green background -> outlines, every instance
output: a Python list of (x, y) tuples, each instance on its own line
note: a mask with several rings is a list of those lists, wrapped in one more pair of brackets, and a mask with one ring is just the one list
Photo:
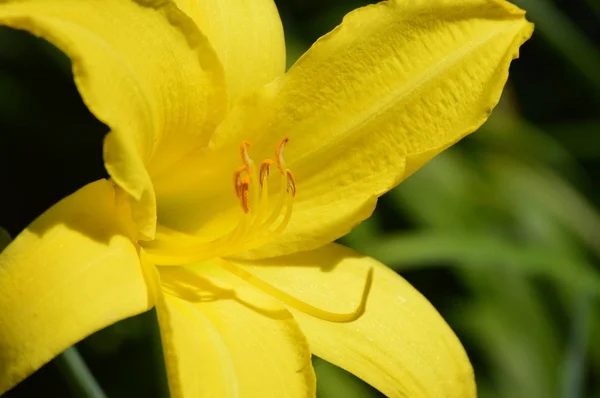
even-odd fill
[[(437, 308), (461, 338), (475, 369), (480, 398), (600, 398), (600, 272), (600, 191), (597, 183), (600, 176), (600, 0), (517, 0), (537, 27), (533, 38), (522, 48), (521, 58), (512, 64), (510, 78), (501, 103), (481, 130), (438, 157), (381, 199), (374, 216), (341, 241), (386, 263), (415, 285)], [(3, 174), (0, 213), (0, 223), (13, 237), (46, 208), (86, 183), (106, 175), (102, 165), (101, 144), (107, 128), (93, 118), (82, 103), (72, 81), (69, 61), (52, 47), (21, 32), (0, 29), (0, 168)], [(77, 345), (77, 350), (108, 397), (167, 397), (166, 384), (154, 311), (102, 330)], [(368, 2), (347, 0), (277, 0), (287, 33), (289, 65), (317, 38), (339, 23), (345, 13)], [(72, 371), (79, 372), (77, 352), (70, 351), (44, 367), (5, 397), (83, 396), (73, 381)], [(321, 360), (315, 359), (319, 398), (382, 396), (360, 381)]]

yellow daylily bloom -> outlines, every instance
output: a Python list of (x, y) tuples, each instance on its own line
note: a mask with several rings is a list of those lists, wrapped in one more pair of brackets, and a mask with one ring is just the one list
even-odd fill
[(314, 397), (315, 379), (310, 360), (311, 352), (351, 372), (391, 397), (475, 397), (472, 368), (456, 336), (427, 300), (399, 276), (376, 261), (332, 242), (370, 215), (378, 197), (402, 181), (438, 153), (480, 127), (496, 104), (508, 76), (509, 65), (533, 30), (520, 9), (502, 0), (391, 0), (348, 13), (341, 25), (318, 41), (286, 74), (282, 25), (271, 0), (6, 0), (0, 2), (0, 24), (44, 37), (70, 57), (77, 86), (88, 108), (111, 129), (104, 142), (104, 161), (112, 180), (93, 182), (56, 204), (28, 227), (0, 254), (0, 393), (6, 391), (74, 343), (119, 320), (156, 307), (172, 397)]

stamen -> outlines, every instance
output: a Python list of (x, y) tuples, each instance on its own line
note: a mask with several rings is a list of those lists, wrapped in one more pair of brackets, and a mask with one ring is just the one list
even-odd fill
[(218, 257), (226, 257), (259, 247), (282, 233), (288, 225), (292, 215), (293, 203), (297, 188), (292, 172), (286, 168), (283, 156), (284, 148), (289, 139), (285, 137), (277, 144), (275, 161), (280, 179), (280, 183), (275, 185), (279, 192), (269, 193), (269, 187), (271, 166), (274, 162), (269, 159), (263, 160), (257, 168), (248, 153), (249, 142), (243, 141), (240, 146), (240, 153), (243, 164), (234, 171), (234, 190), (242, 211), (237, 225), (223, 235), (212, 239), (165, 230), (163, 234), (158, 234), (156, 240), (142, 244), (147, 253), (157, 265), (182, 265)]
[(245, 213), (249, 212), (249, 175), (241, 175), (248, 172), (248, 166), (240, 166), (234, 174), (234, 179), (235, 189), (236, 195), (240, 201), (241, 206)]
[(284, 292), (276, 287), (235, 265), (222, 259), (215, 259), (218, 265), (266, 293), (274, 297), (289, 306), (314, 317), (327, 321), (339, 323), (346, 323), (354, 321), (364, 314), (367, 300), (372, 285), (373, 275), (373, 268), (370, 268), (367, 274), (365, 284), (359, 305), (354, 311), (347, 313), (336, 313), (324, 310), (309, 304)]
[(283, 159), (285, 145), (289, 142), (289, 137), (285, 137), (277, 144), (276, 151), (276, 160), (277, 166), (280, 172), (280, 173), (284, 174), (285, 165), (284, 158)]
[(249, 142), (247, 141), (242, 141), (240, 148), (240, 151), (242, 160), (246, 167), (250, 168), (252, 161), (249, 155), (247, 149), (251, 146)]
[(234, 186), (237, 198), (241, 198), (242, 194), (242, 174), (247, 171), (247, 167), (245, 166), (241, 166), (235, 171), (234, 176)]
[(262, 162), (260, 166), (259, 179), (260, 186), (263, 187), (266, 180), (269, 177), (270, 173), (270, 167), (272, 163), (272, 160), (268, 159), (267, 159)]
[[(278, 200), (276, 205), (268, 219), (264, 221), (261, 227), (263, 229), (267, 228), (275, 222), (279, 216), (286, 202), (287, 198), (286, 190), (282, 188), (281, 189)], [(287, 186), (286, 177), (284, 174), (281, 174), (281, 187)]]
[(269, 191), (268, 180), (270, 173), (270, 167), (272, 163), (271, 159), (266, 159), (261, 163), (259, 175), (260, 195), (258, 209), (256, 213), (256, 217), (253, 223), (253, 227), (250, 232), (252, 233), (260, 226), (265, 214), (268, 213), (269, 199)]
[(190, 236), (186, 239), (179, 238), (176, 242), (171, 239), (163, 241), (155, 240), (142, 244), (144, 251), (155, 265), (166, 266), (181, 266), (199, 262), (214, 258), (227, 252), (227, 248), (231, 247), (243, 237), (248, 231), (247, 221), (248, 217), (244, 216), (236, 227), (229, 233), (211, 242), (200, 242), (197, 237)]
[(249, 177), (245, 176), (242, 181), (241, 193), (241, 197), (240, 197), (242, 208), (244, 212), (244, 213), (248, 213), (250, 211), (249, 200)]
[(291, 193), (294, 198), (296, 194), (296, 186), (294, 178), (292, 172), (288, 169), (287, 171), (286, 169), (287, 185), (287, 192)]
[[(252, 160), (248, 153), (248, 148), (252, 145), (247, 141), (242, 141), (240, 148), (241, 157), (244, 164), (247, 170), (249, 178), (248, 184), (249, 188), (249, 196), (246, 202), (247, 204), (246, 208), (249, 210), (244, 210), (245, 214), (246, 213), (259, 207), (258, 201), (259, 199), (259, 190), (257, 186), (255, 186), (257, 182), (261, 182), (260, 181), (259, 171), (255, 168)], [(253, 216), (257, 216), (254, 213)]]

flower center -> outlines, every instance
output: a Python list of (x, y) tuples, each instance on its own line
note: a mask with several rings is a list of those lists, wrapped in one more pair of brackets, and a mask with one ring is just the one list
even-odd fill
[[(286, 136), (276, 145), (275, 160), (265, 159), (257, 166), (247, 152), (250, 145), (246, 140), (240, 144), (240, 152), (243, 165), (234, 172), (234, 191), (241, 207), (240, 218), (236, 226), (228, 233), (215, 239), (207, 241), (200, 238), (165, 228), (157, 232), (155, 240), (150, 242), (140, 242), (150, 261), (157, 265), (180, 266), (210, 260), (264, 292), (269, 294), (289, 306), (312, 316), (332, 322), (351, 322), (357, 319), (364, 313), (373, 278), (373, 270), (369, 269), (359, 305), (353, 311), (346, 313), (334, 313), (313, 306), (292, 296), (223, 258), (262, 246), (281, 234), (285, 229), (291, 217), (296, 189), (296, 185), (292, 172), (286, 167), (284, 159), (284, 148), (289, 140)], [(274, 185), (278, 192), (270, 195), (271, 169), (275, 162), (279, 184)]]
[[(243, 165), (234, 172), (234, 191), (240, 203), (241, 215), (236, 227), (224, 235), (209, 241), (186, 234), (170, 230), (157, 233), (157, 239), (143, 244), (144, 249), (156, 265), (185, 265), (213, 258), (230, 256), (262, 246), (281, 234), (285, 229), (291, 217), (296, 189), (296, 185), (292, 172), (286, 167), (284, 159), (284, 148), (289, 140), (286, 136), (276, 145), (275, 160), (266, 159), (257, 166), (248, 154), (250, 144), (246, 141), (241, 143), (240, 152)], [(270, 195), (271, 166), (275, 163), (280, 181), (277, 186), (278, 192), (274, 195)]]

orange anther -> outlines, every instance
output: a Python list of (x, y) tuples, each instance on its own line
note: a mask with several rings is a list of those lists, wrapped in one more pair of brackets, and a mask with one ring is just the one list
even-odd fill
[(292, 173), (290, 170), (286, 170), (287, 182), (287, 192), (292, 194), (292, 196), (295, 196), (296, 192), (296, 184)]
[(244, 213), (248, 213), (250, 209), (249, 208), (249, 179), (246, 177), (244, 177), (241, 186), (241, 191), (240, 202)]
[(241, 201), (242, 193), (242, 189), (243, 179), (247, 180), (249, 178), (245, 177), (241, 177), (243, 173), (247, 172), (247, 166), (242, 166), (238, 168), (234, 174), (234, 186), (237, 198), (238, 197)]
[(277, 166), (279, 170), (283, 175), (284, 171), (284, 161), (283, 157), (284, 153), (284, 148), (287, 143), (288, 143), (289, 139), (289, 137), (285, 137), (277, 144), (276, 151), (276, 160)]
[(269, 159), (267, 159), (262, 162), (260, 166), (259, 177), (259, 182), (261, 186), (262, 187), (264, 183), (264, 180), (268, 178), (270, 173), (270, 167), (273, 162)]
[[(261, 193), (260, 197), (262, 197), (262, 188), (266, 189), (265, 185), (270, 173), (270, 168), (273, 164), (273, 160), (267, 159), (261, 162), (257, 177), (255, 166), (248, 153), (248, 149), (251, 144), (247, 141), (242, 141), (240, 145), (240, 152), (244, 165), (238, 168), (234, 174), (234, 186), (236, 195), (240, 202), (242, 208), (245, 213), (250, 212), (250, 201), (249, 197), (250, 183), (252, 182), (253, 186), (253, 201), (258, 198), (258, 191), (254, 191), (258, 188)], [(284, 157), (284, 149), (289, 140), (289, 137), (285, 137), (277, 144), (276, 151), (276, 158), (275, 162), (279, 171), (286, 179), (285, 187), (286, 192), (294, 196), (296, 195), (296, 184), (292, 173), (289, 169), (285, 168)], [(253, 179), (258, 178), (258, 184)], [(268, 203), (261, 200), (261, 203)], [(255, 186), (260, 185), (260, 188)]]

